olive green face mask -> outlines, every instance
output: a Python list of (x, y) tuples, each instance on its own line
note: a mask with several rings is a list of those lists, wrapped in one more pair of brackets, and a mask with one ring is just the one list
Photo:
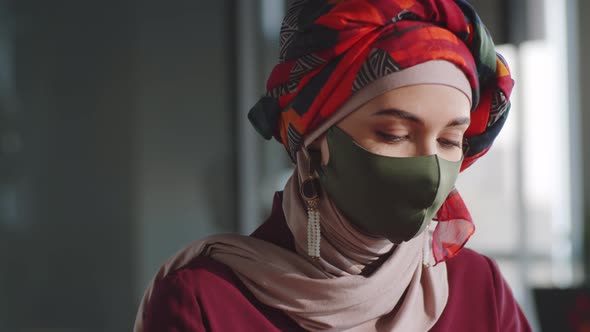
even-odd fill
[(411, 239), (420, 234), (442, 205), (453, 188), (460, 170), (461, 161), (451, 162), (434, 155), (402, 158), (382, 156), (369, 152), (355, 143), (350, 136), (334, 125), (326, 132), (330, 155), (328, 165), (320, 166), (318, 171), (321, 184), (336, 206), (350, 222), (361, 230), (373, 236), (384, 237), (397, 244)]

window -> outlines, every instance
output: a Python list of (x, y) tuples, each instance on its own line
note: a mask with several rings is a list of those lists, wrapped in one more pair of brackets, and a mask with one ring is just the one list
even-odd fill
[(562, 287), (575, 285), (583, 280), (581, 263), (577, 261), (575, 228), (582, 223), (576, 217), (581, 206), (571, 199), (576, 190), (571, 181), (573, 176), (571, 152), (579, 145), (572, 129), (571, 114), (575, 105), (568, 98), (568, 57), (566, 25), (566, 1), (545, 1), (545, 16), (551, 15), (543, 40), (523, 42), (519, 47), (508, 45), (498, 47), (500, 52), (507, 57), (517, 83), (512, 99), (513, 107), (505, 127), (490, 152), (462, 175), (457, 185), (471, 212), (478, 229), (468, 245), (496, 259), (504, 275), (529, 318), (534, 322), (534, 308), (529, 290), (535, 287)]

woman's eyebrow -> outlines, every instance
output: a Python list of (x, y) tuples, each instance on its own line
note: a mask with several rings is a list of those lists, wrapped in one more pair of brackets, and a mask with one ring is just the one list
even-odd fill
[(453, 120), (452, 120), (445, 126), (448, 127), (453, 127), (458, 126), (469, 125), (470, 123), (470, 118), (468, 117), (460, 117), (462, 118), (457, 118)]
[(409, 112), (405, 111), (395, 108), (390, 108), (386, 109), (383, 109), (373, 113), (373, 116), (391, 116), (406, 120), (407, 120), (420, 124), (424, 125), (424, 121), (420, 118)]
[[(424, 121), (419, 117), (409, 112), (395, 108), (389, 108), (387, 109), (383, 109), (378, 111), (373, 114), (373, 116), (391, 116), (405, 120), (407, 120), (423, 125)], [(445, 127), (452, 127), (466, 125), (470, 124), (470, 117), (460, 117), (450, 121)]]

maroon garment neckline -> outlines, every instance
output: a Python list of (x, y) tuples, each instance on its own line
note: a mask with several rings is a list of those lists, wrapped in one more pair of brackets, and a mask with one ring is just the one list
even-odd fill
[(283, 192), (276, 192), (273, 199), (273, 203), (271, 213), (267, 220), (254, 231), (250, 236), (256, 238), (272, 243), (280, 247), (293, 251), (295, 250), (295, 244), (293, 235), (287, 225), (282, 206)]

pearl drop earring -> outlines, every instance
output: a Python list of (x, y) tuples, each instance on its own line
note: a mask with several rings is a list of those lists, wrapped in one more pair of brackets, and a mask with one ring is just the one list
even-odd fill
[(320, 213), (318, 209), (319, 200), (318, 187), (318, 178), (310, 176), (308, 179), (304, 180), (301, 186), (301, 195), (303, 198), (307, 207), (308, 222), (307, 229), (308, 255), (315, 259), (319, 259), (320, 255), (321, 229), (320, 231)]

